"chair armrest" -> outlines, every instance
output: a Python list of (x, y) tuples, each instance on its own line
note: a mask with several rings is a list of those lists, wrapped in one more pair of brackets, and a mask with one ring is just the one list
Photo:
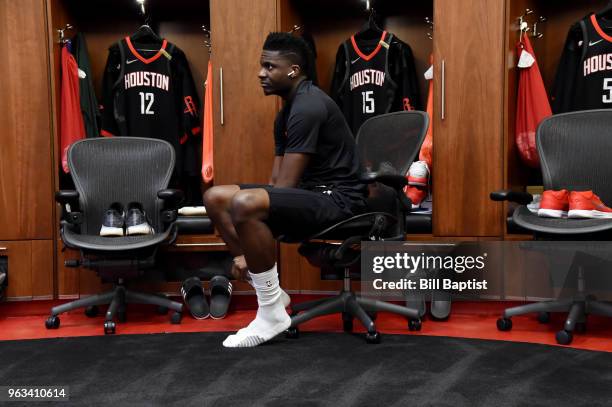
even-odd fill
[(166, 207), (176, 209), (178, 206), (184, 199), (184, 195), (183, 191), (176, 189), (164, 189), (157, 192), (157, 197), (165, 201)]
[(71, 205), (76, 204), (78, 204), (79, 194), (76, 190), (60, 190), (55, 193), (55, 201), (63, 205), (67, 203)]
[(73, 225), (78, 225), (82, 223), (82, 215), (80, 211), (79, 204), (79, 193), (74, 190), (60, 190), (55, 193), (55, 198), (56, 202), (60, 203), (62, 209), (61, 220)]
[(490, 198), (494, 201), (508, 201), (515, 202), (522, 205), (526, 205), (533, 201), (533, 196), (527, 192), (507, 190), (498, 190), (490, 193)]
[(401, 175), (395, 174), (388, 174), (382, 173), (370, 172), (368, 173), (364, 173), (360, 175), (360, 180), (366, 184), (370, 184), (375, 182), (379, 182), (392, 188), (398, 190), (404, 188), (408, 183), (406, 177)]
[(176, 189), (165, 189), (158, 191), (157, 196), (164, 201), (165, 205), (163, 206), (165, 207), (161, 214), (162, 221), (166, 226), (175, 222), (178, 216), (178, 207), (183, 200), (184, 199), (184, 195), (183, 191)]

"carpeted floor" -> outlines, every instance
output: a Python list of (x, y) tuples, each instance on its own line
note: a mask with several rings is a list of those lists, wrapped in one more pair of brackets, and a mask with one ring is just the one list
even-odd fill
[(0, 385), (69, 386), (71, 404), (148, 406), (152, 405), (211, 406), (315, 406), (322, 405), (345, 406), (599, 406), (608, 405), (612, 399), (612, 354), (534, 344), (424, 336), (385, 335), (381, 345), (366, 345), (361, 336), (330, 333), (305, 333), (297, 340), (278, 339), (272, 343), (253, 349), (223, 349), (220, 343), (227, 333), (177, 333), (165, 334), (80, 337), (0, 342)]

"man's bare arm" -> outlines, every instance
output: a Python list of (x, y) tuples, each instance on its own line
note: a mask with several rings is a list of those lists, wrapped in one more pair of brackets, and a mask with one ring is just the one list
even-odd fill
[(274, 184), (275, 187), (288, 187), (292, 188), (297, 187), (302, 175), (310, 160), (310, 155), (301, 153), (286, 153), (281, 163), (278, 175)]
[(283, 156), (275, 156), (273, 164), (272, 173), (269, 182), (270, 185), (275, 185), (279, 174), (283, 159)]

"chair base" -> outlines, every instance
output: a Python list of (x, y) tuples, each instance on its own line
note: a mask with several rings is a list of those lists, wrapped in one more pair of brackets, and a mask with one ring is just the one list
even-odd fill
[(181, 323), (183, 304), (171, 300), (162, 296), (131, 291), (126, 289), (121, 282), (114, 285), (113, 290), (108, 292), (91, 296), (60, 305), (52, 308), (50, 317), (46, 321), (45, 326), (49, 329), (58, 329), (60, 322), (58, 315), (75, 309), (87, 307), (86, 313), (89, 317), (97, 315), (97, 305), (110, 304), (105, 315), (104, 330), (104, 334), (115, 334), (115, 325), (114, 319), (116, 315), (120, 323), (125, 321), (126, 306), (128, 303), (149, 304), (158, 306), (160, 311), (164, 313), (169, 309), (174, 311), (171, 317), (171, 323), (176, 324)]
[(366, 337), (367, 343), (376, 343), (380, 342), (380, 335), (376, 329), (374, 321), (375, 317), (374, 313), (381, 311), (386, 311), (402, 315), (408, 317), (411, 330), (415, 330), (420, 329), (420, 316), (418, 310), (381, 301), (358, 297), (352, 291), (342, 290), (339, 294), (331, 298), (326, 298), (292, 305), (291, 325), (288, 332), (288, 337), (297, 337), (297, 327), (301, 324), (316, 317), (337, 313), (342, 313), (343, 327), (345, 332), (351, 332), (353, 327), (353, 319), (357, 318), (367, 331)]
[(541, 302), (514, 307), (504, 310), (503, 315), (497, 322), (498, 329), (502, 331), (509, 331), (512, 327), (511, 317), (535, 312), (539, 313), (538, 318), (540, 322), (545, 323), (549, 321), (549, 312), (569, 312), (566, 320), (563, 329), (556, 333), (556, 339), (559, 344), (567, 345), (571, 343), (574, 331), (583, 331), (586, 327), (586, 319), (588, 314), (593, 314), (607, 316), (612, 316), (612, 304), (600, 301), (590, 297), (579, 298)]

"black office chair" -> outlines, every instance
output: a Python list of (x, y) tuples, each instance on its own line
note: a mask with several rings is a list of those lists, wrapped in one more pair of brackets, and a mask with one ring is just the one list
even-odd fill
[[(115, 333), (115, 313), (120, 321), (125, 320), (126, 303), (137, 303), (157, 305), (160, 312), (174, 311), (171, 317), (172, 323), (181, 323), (182, 304), (158, 295), (139, 293), (127, 290), (124, 285), (124, 280), (142, 275), (145, 270), (154, 267), (157, 249), (162, 244), (168, 244), (176, 238), (176, 208), (182, 199), (182, 191), (166, 189), (174, 168), (175, 154), (173, 147), (165, 141), (143, 138), (120, 137), (112, 138), (85, 139), (74, 143), (68, 151), (68, 166), (77, 191), (58, 191), (55, 198), (62, 206), (61, 237), (66, 247), (80, 249), (81, 256), (79, 260), (68, 260), (65, 264), (69, 267), (84, 267), (96, 271), (102, 279), (113, 283), (113, 290), (53, 307), (45, 325), (49, 329), (59, 328), (60, 322), (58, 314), (86, 306), (86, 315), (96, 316), (98, 305), (109, 304), (104, 324), (104, 333), (109, 334)], [(99, 233), (104, 213), (114, 201), (126, 205), (130, 202), (140, 202), (155, 232), (149, 235), (114, 237), (100, 237)]]
[[(612, 161), (609, 156), (612, 151), (612, 110), (592, 110), (555, 115), (544, 120), (539, 126), (537, 132), (537, 147), (540, 156), (544, 190), (593, 190), (604, 202), (612, 203)], [(491, 199), (498, 201), (511, 201), (521, 204), (514, 211), (512, 218), (513, 226), (533, 232), (535, 239), (576, 241), (601, 240), (609, 240), (612, 236), (612, 221), (608, 219), (560, 219), (539, 217), (527, 209), (526, 205), (532, 201), (532, 196), (528, 193), (504, 190), (491, 193)], [(564, 328), (556, 333), (556, 341), (561, 344), (571, 344), (574, 330), (584, 330), (587, 314), (598, 314), (612, 316), (612, 305), (594, 300), (584, 292), (583, 272), (579, 267), (577, 284), (578, 290), (574, 298), (528, 304), (506, 309), (497, 323), (498, 330), (506, 331), (512, 328), (511, 316), (535, 312), (539, 313), (538, 320), (543, 323), (548, 322), (551, 312), (569, 312)], [(591, 249), (587, 241), (581, 254), (581, 243), (574, 244), (577, 255), (584, 257)]]
[[(314, 266), (344, 270), (343, 290), (335, 297), (292, 305), (292, 323), (287, 333), (287, 337), (298, 337), (298, 325), (319, 316), (335, 313), (342, 313), (344, 331), (351, 332), (353, 327), (353, 318), (357, 318), (367, 330), (366, 339), (368, 343), (380, 343), (380, 337), (373, 320), (377, 311), (388, 311), (409, 317), (410, 330), (418, 330), (421, 326), (419, 310), (357, 296), (351, 290), (350, 268), (361, 260), (360, 241), (365, 240), (405, 240), (405, 227), (406, 215), (411, 209), (411, 203), (402, 190), (407, 183), (405, 174), (418, 153), (428, 126), (428, 116), (425, 112), (412, 111), (386, 114), (369, 119), (361, 127), (357, 136), (358, 150), (366, 172), (361, 178), (371, 186), (368, 201), (368, 212), (351, 218), (330, 227), (303, 241), (298, 251)], [(342, 240), (340, 244), (325, 243), (331, 240)], [(292, 241), (285, 237), (284, 241)]]

